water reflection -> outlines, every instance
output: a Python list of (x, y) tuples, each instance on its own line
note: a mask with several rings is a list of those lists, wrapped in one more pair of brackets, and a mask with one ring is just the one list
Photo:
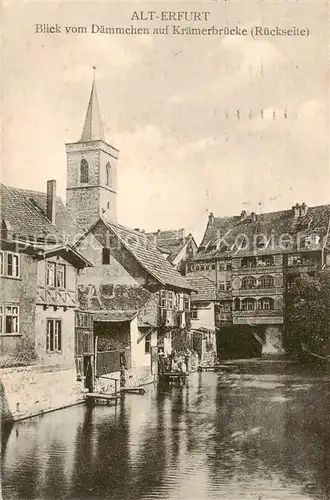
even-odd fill
[(130, 395), (116, 407), (75, 407), (14, 425), (3, 445), (3, 495), (5, 499), (99, 498), (124, 499), (217, 499), (222, 498), (241, 499), (326, 499), (330, 498), (330, 392), (328, 379), (293, 375), (261, 375), (233, 377), (237, 385), (225, 390), (217, 374), (204, 373), (191, 376), (188, 385), (165, 392), (149, 386), (146, 396)]

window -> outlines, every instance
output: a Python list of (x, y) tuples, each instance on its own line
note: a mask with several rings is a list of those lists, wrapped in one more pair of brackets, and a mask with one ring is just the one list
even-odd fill
[(257, 281), (255, 277), (244, 277), (242, 280), (242, 289), (251, 289), (256, 288), (257, 284)]
[(19, 307), (17, 306), (6, 306), (5, 309), (5, 326), (4, 333), (7, 334), (18, 334), (19, 332)]
[(168, 309), (171, 309), (172, 311), (174, 304), (174, 300), (173, 295), (174, 295), (172, 291), (169, 291), (168, 294)]
[(4, 333), (3, 332), (3, 306), (0, 306), (0, 334)]
[(82, 158), (80, 165), (80, 182), (83, 183), (87, 183), (89, 179), (88, 178), (88, 164), (87, 160), (83, 159)]
[(256, 300), (254, 299), (248, 298), (242, 300), (242, 310), (244, 311), (248, 311), (255, 310), (256, 308)]
[(192, 306), (192, 312), (191, 310), (192, 316), (191, 315), (192, 319), (198, 319), (198, 311), (197, 306)]
[(55, 277), (56, 267), (56, 263), (52, 262), (47, 262), (46, 265), (46, 285), (49, 286), (55, 286)]
[(234, 303), (234, 309), (235, 311), (239, 311), (241, 308), (241, 303), (239, 298), (235, 298)]
[(214, 270), (216, 266), (215, 267), (215, 263), (212, 263), (211, 266), (212, 269)]
[(295, 255), (290, 255), (288, 258), (288, 264), (289, 266), (293, 266), (300, 265), (301, 263), (301, 256), (298, 254), (293, 254)]
[(209, 270), (210, 269), (210, 265), (208, 264), (209, 263), (205, 264), (205, 270)]
[(76, 315), (76, 326), (82, 328), (91, 328), (92, 323), (91, 320), (91, 315), (87, 313), (77, 312)]
[(200, 267), (197, 263), (196, 267), (196, 271), (199, 271)]
[(204, 269), (204, 264), (201, 264), (200, 266), (200, 270), (203, 271)]
[(57, 319), (47, 319), (47, 327), (46, 344), (46, 348), (47, 352), (60, 352), (62, 348), (61, 335), (61, 320)]
[(227, 281), (226, 284), (226, 290), (231, 290), (231, 281)]
[(263, 310), (269, 310), (273, 309), (273, 300), (270, 298), (264, 298), (259, 301), (260, 306), (260, 309)]
[(184, 311), (190, 311), (190, 300), (189, 296), (184, 296)]
[(314, 234), (309, 234), (311, 235), (307, 235), (305, 239), (305, 245), (309, 247), (310, 246), (315, 246), (319, 243), (320, 237), (318, 235)]
[(66, 268), (65, 264), (48, 261), (46, 263), (46, 286), (56, 287), (61, 288), (66, 288)]
[(269, 266), (273, 266), (274, 264), (274, 257), (272, 256), (263, 256), (257, 259), (257, 265), (258, 267)]
[(0, 252), (0, 275), (4, 275), (4, 253), (2, 252)]
[(108, 248), (103, 248), (102, 251), (102, 264), (107, 265), (111, 264), (110, 263), (110, 249)]
[(65, 265), (63, 264), (57, 264), (56, 269), (56, 286), (60, 288), (65, 288)]
[(145, 338), (145, 354), (150, 354), (151, 350), (151, 336), (149, 333)]
[(219, 266), (219, 270), (226, 270), (226, 262), (224, 261), (219, 261), (219, 265), (217, 266)]
[(177, 299), (178, 311), (183, 311), (184, 309), (184, 298), (182, 294), (178, 294)]
[(231, 312), (231, 310), (232, 306), (230, 302), (225, 302), (220, 304), (220, 310), (223, 312)]
[(166, 290), (161, 290), (160, 293), (160, 306), (162, 309), (166, 309), (167, 307), (167, 294)]
[(218, 284), (219, 290), (224, 291), (225, 289), (225, 282), (223, 282), (225, 281), (219, 282), (219, 286)]
[(274, 287), (274, 278), (271, 276), (261, 276), (259, 280), (259, 286), (262, 288), (270, 288)]
[(106, 165), (106, 184), (107, 186), (111, 186), (112, 182), (111, 175), (111, 166), (109, 162)]
[(241, 262), (241, 267), (244, 268), (249, 267), (247, 268), (255, 267), (256, 265), (256, 258), (252, 257), (245, 257), (247, 258), (243, 258)]
[(17, 254), (12, 253), (8, 252), (7, 255), (7, 276), (18, 277), (19, 277), (19, 255)]

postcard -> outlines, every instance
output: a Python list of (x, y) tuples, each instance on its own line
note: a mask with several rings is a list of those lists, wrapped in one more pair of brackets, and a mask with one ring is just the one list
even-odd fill
[(329, 93), (329, 2), (300, 0), (126, 1), (3, 1), (1, 9), (1, 143), (0, 354), (1, 494), (4, 499), (223, 499), (284, 499), (317, 500), (330, 498), (330, 458), (325, 445), (329, 440), (330, 290)]

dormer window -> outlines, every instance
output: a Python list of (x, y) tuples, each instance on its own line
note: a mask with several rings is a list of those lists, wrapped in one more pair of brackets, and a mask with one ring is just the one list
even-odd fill
[(82, 159), (80, 165), (80, 182), (83, 183), (88, 183), (88, 163), (86, 159)]

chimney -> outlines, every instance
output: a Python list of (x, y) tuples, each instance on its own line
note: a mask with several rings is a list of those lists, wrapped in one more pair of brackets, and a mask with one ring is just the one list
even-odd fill
[(246, 218), (247, 214), (248, 213), (244, 210), (243, 209), (240, 215), (241, 221), (244, 221)]
[(294, 217), (297, 218), (300, 216), (300, 206), (297, 202), (292, 208)]
[(255, 223), (257, 219), (257, 216), (255, 212), (252, 212), (251, 215), (251, 219), (252, 223)]
[(47, 182), (47, 202), (46, 213), (47, 217), (52, 224), (55, 224), (56, 208), (56, 180), (50, 180), (48, 181)]
[(213, 213), (210, 213), (208, 217), (208, 224), (209, 226), (213, 226), (214, 222), (214, 217)]
[(307, 214), (308, 207), (307, 206), (305, 202), (303, 202), (301, 206), (301, 215), (304, 216)]

